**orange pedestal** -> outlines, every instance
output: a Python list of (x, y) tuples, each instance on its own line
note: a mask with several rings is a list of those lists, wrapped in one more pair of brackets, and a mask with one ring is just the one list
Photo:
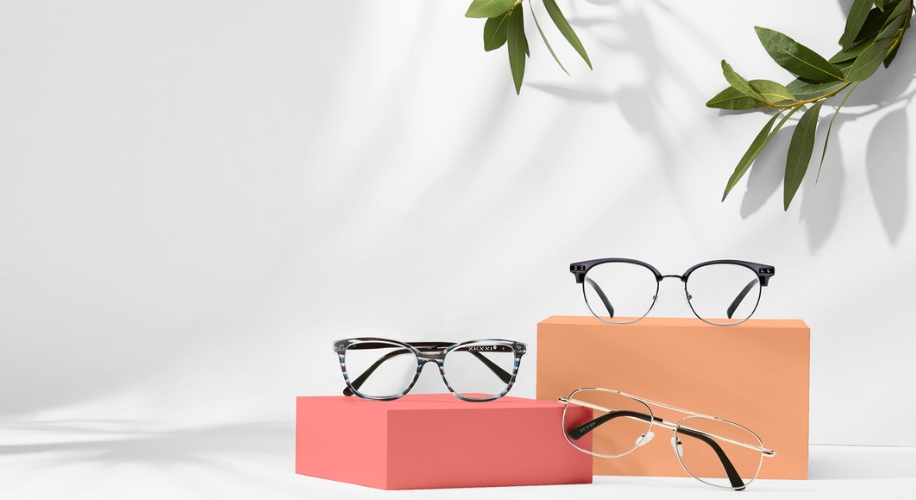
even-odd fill
[[(802, 320), (749, 320), (739, 325), (725, 327), (709, 325), (694, 318), (645, 318), (633, 324), (621, 325), (607, 324), (593, 317), (551, 317), (538, 324), (537, 347), (537, 398), (553, 402), (580, 387), (602, 387), (621, 391), (651, 400), (734, 421), (751, 429), (761, 437), (765, 446), (776, 451), (778, 456), (764, 459), (758, 478), (807, 479), (809, 367), (810, 330)], [(686, 476), (667, 439), (657, 439), (621, 458), (594, 458), (595, 475)], [(660, 408), (657, 416), (677, 422), (683, 416)]]
[[(592, 478), (592, 457), (574, 449), (566, 442), (561, 430), (562, 405), (558, 403), (510, 397), (483, 403), (471, 403), (459, 400), (450, 394), (405, 395), (399, 400), (383, 402), (338, 396), (297, 398), (296, 445), (296, 473), (383, 489), (405, 489), (591, 483)], [(591, 411), (583, 409), (582, 419), (587, 419)]]

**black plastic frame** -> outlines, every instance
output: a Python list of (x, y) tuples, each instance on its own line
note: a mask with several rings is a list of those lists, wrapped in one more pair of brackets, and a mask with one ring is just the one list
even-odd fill
[[(571, 263), (569, 267), (570, 272), (574, 275), (577, 284), (582, 284), (583, 297), (588, 305), (585, 285), (591, 285), (604, 303), (611, 317), (613, 317), (613, 307), (602, 290), (595, 282), (587, 277), (588, 272), (597, 265), (609, 263), (627, 263), (641, 266), (649, 270), (656, 278), (656, 291), (652, 303), (643, 315), (631, 321), (625, 322), (607, 321), (589, 307), (592, 314), (601, 320), (613, 324), (622, 324), (635, 322), (645, 317), (652, 309), (657, 299), (659, 286), (662, 280), (669, 278), (677, 278), (684, 283), (684, 291), (692, 311), (697, 318), (709, 324), (720, 326), (732, 326), (747, 320), (754, 314), (759, 303), (759, 295), (757, 302), (748, 317), (733, 323), (718, 323), (700, 316), (692, 305), (687, 287), (689, 277), (695, 270), (709, 265), (726, 264), (743, 266), (754, 272), (761, 287), (767, 286), (770, 278), (775, 275), (775, 266), (740, 260), (722, 259), (702, 262), (689, 268), (682, 275), (664, 275), (655, 267), (642, 261), (626, 258), (603, 258)], [(726, 312), (730, 316), (753, 287), (753, 279), (735, 299)]]
[[(367, 337), (338, 340), (332, 343), (332, 348), (338, 355), (343, 376), (347, 387), (342, 391), (345, 396), (356, 396), (366, 399), (385, 401), (395, 400), (407, 394), (416, 383), (425, 364), (432, 361), (437, 365), (440, 375), (450, 392), (461, 400), (473, 402), (491, 401), (505, 396), (511, 389), (515, 382), (520, 365), (521, 358), (527, 351), (527, 344), (517, 341), (501, 339), (479, 339), (457, 343), (438, 341), (408, 342), (382, 338)], [(498, 376), (508, 386), (499, 394), (480, 398), (470, 397), (454, 391), (445, 374), (445, 361), (448, 353), (462, 349), (466, 349)], [(361, 393), (358, 389), (372, 373), (383, 363), (393, 357), (402, 354), (413, 354), (418, 361), (416, 373), (407, 388), (400, 393), (388, 396), (374, 396)], [(348, 349), (373, 349), (382, 347), (399, 346), (403, 349), (393, 351), (381, 357), (366, 370), (351, 380), (346, 368), (346, 353)], [(514, 352), (513, 368), (511, 373), (506, 371), (472, 348), (480, 344), (486, 344), (486, 347), (494, 347), (505, 352)]]

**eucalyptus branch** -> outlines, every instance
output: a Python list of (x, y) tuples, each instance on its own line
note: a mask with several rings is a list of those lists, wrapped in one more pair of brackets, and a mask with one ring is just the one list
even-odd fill
[[(786, 86), (767, 80), (744, 80), (726, 61), (722, 61), (723, 74), (730, 86), (708, 101), (707, 107), (731, 110), (778, 110), (758, 134), (739, 162), (726, 185), (723, 201), (788, 118), (797, 111), (805, 110), (792, 135), (787, 155), (784, 182), (784, 211), (788, 208), (798, 189), (810, 163), (820, 111), (825, 101), (848, 89), (830, 120), (817, 174), (819, 178), (833, 125), (839, 111), (859, 84), (873, 75), (881, 65), (889, 67), (896, 55), (902, 39), (910, 24), (914, 9), (914, 0), (854, 0), (847, 19), (845, 30), (839, 41), (842, 49), (828, 60), (782, 33), (761, 27), (755, 28), (762, 45), (776, 63), (797, 77)], [(774, 122), (785, 110), (790, 110), (774, 129)]]
[[(484, 51), (492, 51), (506, 45), (509, 58), (509, 64), (517, 94), (519, 93), (523, 82), (526, 60), (530, 55), (529, 48), (524, 26), (524, 13), (523, 0), (473, 0), (466, 13), (466, 17), (487, 19), (484, 28)], [(545, 10), (560, 32), (591, 69), (592, 65), (583, 45), (554, 0), (542, 0)], [(568, 73), (553, 50), (532, 9), (532, 16), (538, 31), (548, 50), (562, 70)]]

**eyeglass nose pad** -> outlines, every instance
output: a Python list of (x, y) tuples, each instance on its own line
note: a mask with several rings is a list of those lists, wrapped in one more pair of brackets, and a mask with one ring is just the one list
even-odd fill
[(636, 446), (639, 447), (649, 443), (655, 436), (654, 432), (649, 431), (649, 432), (643, 434), (638, 438), (636, 442)]
[(685, 288), (683, 298), (685, 302), (685, 304), (692, 308), (691, 299), (692, 301), (692, 296)]
[(683, 449), (682, 444), (676, 437), (672, 437), (670, 441), (673, 449), (677, 453), (678, 457), (682, 457), (683, 453)]

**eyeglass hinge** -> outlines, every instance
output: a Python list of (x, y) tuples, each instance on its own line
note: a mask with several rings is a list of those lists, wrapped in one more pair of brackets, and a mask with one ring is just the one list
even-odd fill
[(585, 274), (587, 269), (585, 265), (579, 264), (570, 264), (570, 272), (574, 274), (577, 283), (583, 283)]

